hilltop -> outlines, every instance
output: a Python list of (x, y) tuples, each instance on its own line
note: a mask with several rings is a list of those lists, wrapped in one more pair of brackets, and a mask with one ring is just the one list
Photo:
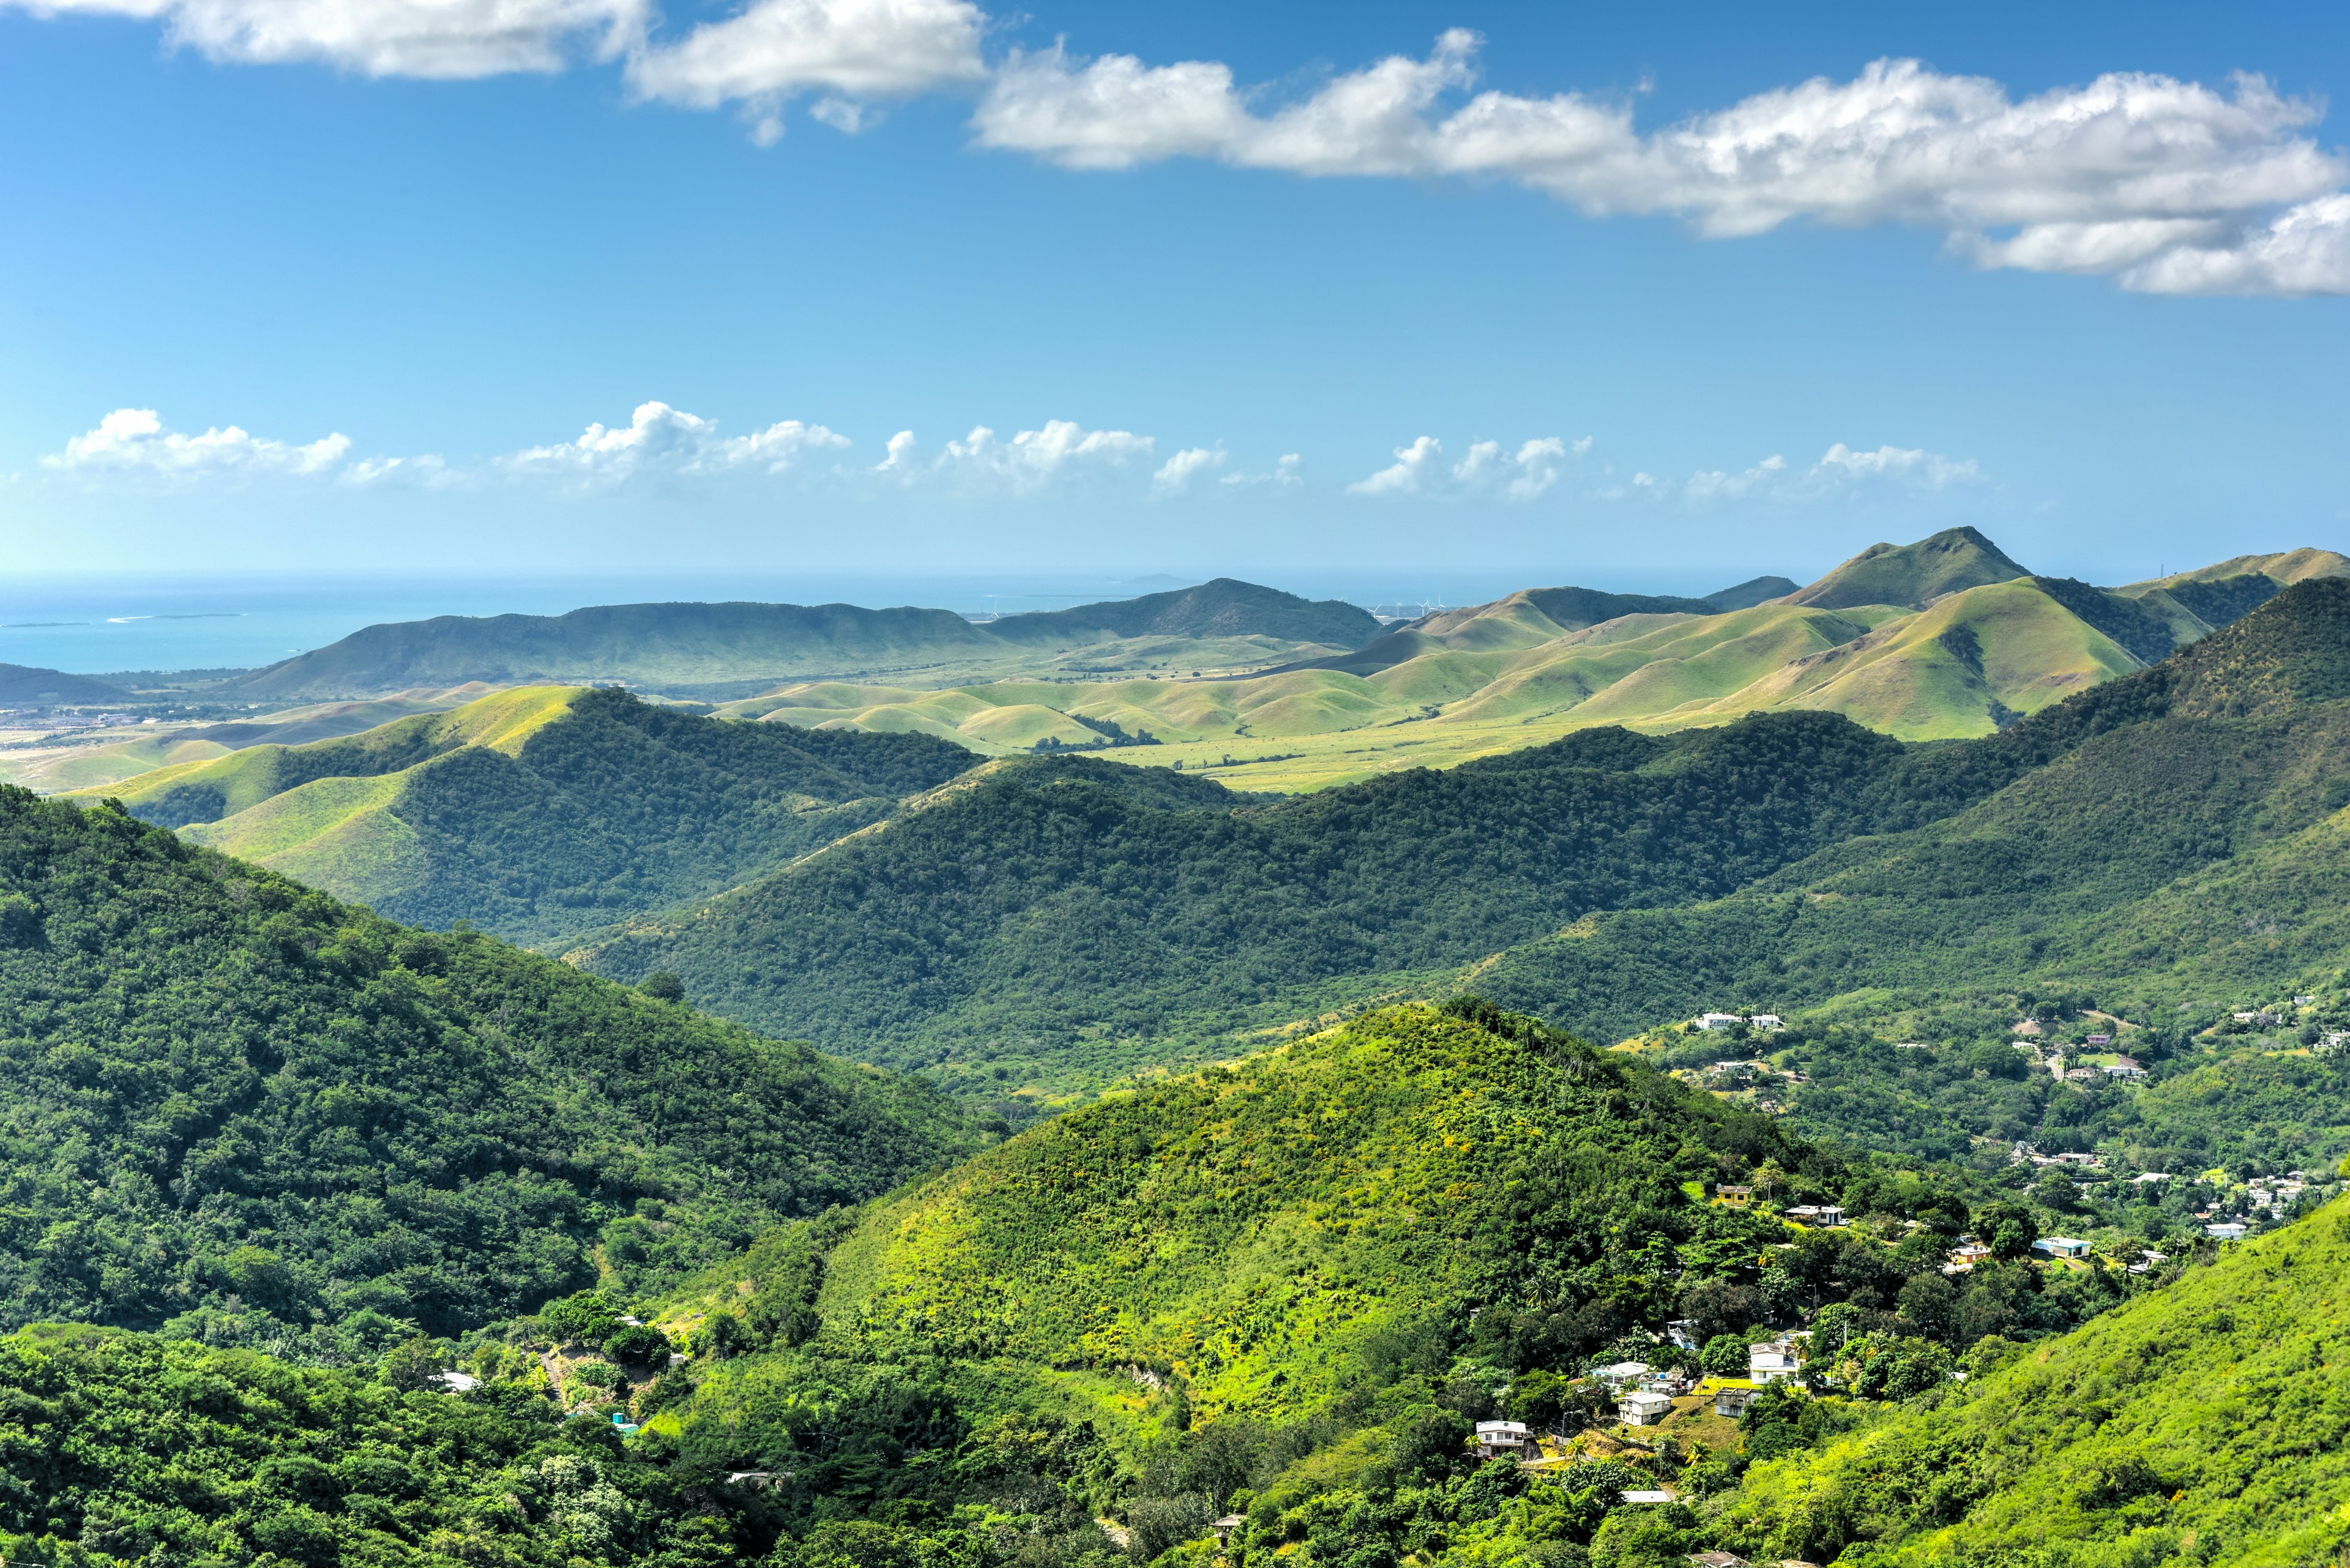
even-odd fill
[[(2082, 691), (2140, 669), (2249, 612), (2283, 585), (2260, 573), (2116, 590), (2031, 574), (1971, 529), (1957, 529), (1907, 546), (1877, 545), (1802, 590), (1762, 597), (1763, 579), (1700, 599), (1607, 594), (1577, 587), (1528, 589), (1486, 604), (1435, 612), (1347, 651), (1244, 674), (1170, 670), (1171, 679), (999, 681), (931, 686), (791, 682), (726, 706), (728, 713), (813, 726), (921, 731), (994, 756), (1039, 749), (1101, 749), (1129, 763), (1211, 771), (1243, 788), (1286, 792), (1321, 788), (1414, 765), (1450, 766), (1609, 723), (1657, 732), (1721, 723), (1757, 711), (1827, 710), (1911, 742), (1981, 737)], [(2264, 559), (2291, 573), (2322, 576), (2337, 556), (2309, 550)]]
[(11, 1086), (0, 1153), (9, 1241), (0, 1259), (0, 1322), (61, 1319), (181, 1329), (216, 1343), (274, 1345), (329, 1359), (369, 1356), (418, 1324), (445, 1334), (610, 1278), (652, 1283), (700, 1266), (778, 1220), (868, 1196), (984, 1143), (986, 1136), (926, 1088), (761, 1037), (463, 930), (445, 937), (409, 930), (103, 806), (85, 809), (5, 788), (0, 799), (0, 1039)]
[(1270, 805), (1186, 775), (1084, 758), (1006, 760), (904, 808), (879, 826), (732, 892), (587, 940), (573, 960), (622, 980), (672, 970), (702, 1006), (892, 1064), (948, 1064), (972, 1088), (1018, 1071), (1022, 1081), (1062, 1086), (1200, 1048), (1239, 1023), (1284, 1022), (1374, 976), (1463, 962), (1600, 909), (1676, 904), (1722, 894), (1877, 822), (1872, 796), (1902, 763), (1900, 745), (1834, 715), (1790, 712), (1659, 738), (1604, 729), (1447, 771), (1419, 770)]
[(417, 686), (626, 683), (685, 694), (743, 694), (779, 680), (890, 675), (967, 680), (973, 672), (1043, 673), (1071, 665), (1110, 669), (1270, 663), (1302, 650), (1347, 646), (1378, 631), (1376, 619), (1349, 605), (1317, 603), (1228, 578), (1197, 587), (977, 624), (943, 609), (737, 603), (596, 606), (556, 616), (450, 617), (369, 627), (337, 642), (226, 683), (228, 696), (283, 701), (375, 695)]
[(1339, 600), (1310, 601), (1293, 595), (1225, 576), (1194, 587), (1055, 611), (1014, 615), (983, 624), (983, 631), (1008, 642), (1051, 647), (1074, 647), (1114, 639), (1149, 638), (1219, 639), (1263, 638), (1295, 643), (1354, 648), (1379, 634), (1379, 621), (1367, 611)]
[(0, 663), (0, 704), (18, 706), (41, 706), (120, 703), (131, 695), (123, 689), (90, 678), (42, 668)]
[(648, 704), (619, 690), (525, 687), (494, 693), (445, 712), (420, 714), (350, 736), (295, 745), (263, 744), (79, 794), (117, 797), (137, 815), (401, 919), (441, 926), (463, 919), (520, 940), (546, 940), (724, 888), (879, 820), (902, 797), (938, 786), (971, 763), (968, 752), (925, 736), (819, 732), (733, 723)]
[[(1940, 1035), (1957, 1044), (2004, 1037), (2019, 994), (2085, 996), (2136, 1024), (2148, 1055), (2177, 1053), (2187, 1069), (2200, 1059), (2186, 1037), (2263, 997), (2343, 992), (2350, 935), (2341, 918), (2350, 737), (2350, 580), (2308, 580), (2167, 662), (2079, 697), (1987, 741), (1913, 758), (1909, 788), (1923, 801), (1981, 791), (1970, 805), (1900, 831), (1854, 838), (1769, 875), (1731, 898), (1659, 913), (1616, 911), (1495, 957), (1478, 981), (1492, 996), (1613, 1039), (1730, 999)], [(2199, 1084), (2208, 1096), (2277, 1096), (2258, 1123), (2274, 1158), (2314, 1162), (2337, 1154), (2350, 1131), (2327, 1109), (2339, 1066), (2306, 1058), (2298, 1085), (2281, 1084), (2276, 1067), (2218, 1055)], [(2207, 1126), (2184, 1138), (2178, 1128), (2199, 1121), (2187, 1099), (2168, 1109), (2158, 1097), (2124, 1102), (2084, 1124), (2144, 1147), (2230, 1147), (2250, 1129)], [(1931, 1074), (1875, 1079), (1876, 1100), (1835, 1112), (1852, 1130), (1883, 1125), (1896, 1099), (1915, 1126), (1935, 1126)]]
[(1817, 581), (1785, 597), (1785, 602), (1833, 609), (1879, 604), (1920, 608), (1946, 594), (2026, 576), (2030, 573), (1974, 528), (1964, 526), (1943, 531), (1909, 545), (1874, 545)]

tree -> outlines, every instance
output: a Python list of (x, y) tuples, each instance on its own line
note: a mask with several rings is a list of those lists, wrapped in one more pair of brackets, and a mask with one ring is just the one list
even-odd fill
[(1749, 1346), (1741, 1335), (1722, 1333), (1706, 1341), (1701, 1355), (1702, 1368), (1710, 1375), (1732, 1377), (1744, 1376), (1750, 1366)]
[(379, 1377), (386, 1386), (402, 1392), (419, 1391), (430, 1386), (432, 1376), (445, 1369), (445, 1347), (439, 1342), (420, 1336), (403, 1342), (384, 1354), (379, 1363)]
[(2002, 1202), (1991, 1205), (1978, 1218), (1978, 1233), (1995, 1256), (2008, 1261), (2027, 1257), (2040, 1234), (2036, 1222), (2030, 1211), (2016, 1204)]
[(655, 1000), (666, 1002), (678, 1002), (683, 1000), (685, 993), (684, 982), (676, 973), (667, 971), (654, 971), (639, 981), (637, 989), (643, 994)]

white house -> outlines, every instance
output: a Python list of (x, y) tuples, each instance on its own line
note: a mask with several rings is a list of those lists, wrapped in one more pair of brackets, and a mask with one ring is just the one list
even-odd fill
[(452, 1394), (462, 1394), (479, 1386), (481, 1380), (473, 1376), (459, 1371), (444, 1371), (433, 1375), (427, 1380)]
[(1752, 1015), (1749, 1021), (1752, 1028), (1766, 1032), (1778, 1032), (1783, 1028), (1783, 1021), (1780, 1015), (1769, 1013), (1757, 1013)]
[(1622, 1395), (1617, 1403), (1618, 1415), (1626, 1426), (1645, 1426), (1658, 1424), (1672, 1412), (1673, 1401), (1669, 1395), (1645, 1390), (1638, 1390)]
[(2089, 1252), (2089, 1242), (2085, 1240), (2057, 1236), (2040, 1238), (2033, 1243), (2033, 1250), (2054, 1258), (2085, 1258)]
[(1648, 1363), (1626, 1362), (1595, 1368), (1590, 1375), (1612, 1391), (1637, 1383), (1648, 1376), (1651, 1369)]
[(1785, 1340), (1749, 1346), (1749, 1378), (1758, 1386), (1797, 1376), (1799, 1365), (1794, 1345)]
[(1627, 1505), (1660, 1504), (1674, 1501), (1674, 1492), (1663, 1490), (1624, 1490), (1619, 1492), (1620, 1501)]
[(1755, 1397), (1757, 1391), (1752, 1387), (1733, 1385), (1720, 1387), (1715, 1394), (1714, 1405), (1717, 1414), (1734, 1419), (1742, 1414), (1746, 1407)]
[(1809, 1226), (1832, 1227), (1843, 1225), (1846, 1221), (1846, 1212), (1840, 1206), (1829, 1205), (1821, 1206), (1801, 1205), (1783, 1210), (1785, 1218)]
[(1487, 1457), (1513, 1454), (1522, 1455), (1539, 1451), (1528, 1428), (1523, 1423), (1500, 1420), (1478, 1421), (1475, 1429), (1475, 1441), (1481, 1453)]
[(1700, 1014), (1693, 1023), (1698, 1030), (1708, 1032), (1730, 1028), (1744, 1021), (1739, 1015), (1732, 1013), (1709, 1012)]
[(2139, 1079), (2147, 1076), (2147, 1069), (2135, 1059), (2126, 1055), (2122, 1055), (2105, 1069), (2109, 1077), (2133, 1079)]
[(2229, 1221), (2207, 1224), (2206, 1232), (2208, 1237), (2225, 1241), (2240, 1241), (2247, 1234), (2249, 1227), (2241, 1222)]
[(1694, 1320), (1673, 1320), (1667, 1324), (1668, 1338), (1675, 1345), (1685, 1349), (1695, 1350), (1700, 1348), (1696, 1333), (1696, 1324)]

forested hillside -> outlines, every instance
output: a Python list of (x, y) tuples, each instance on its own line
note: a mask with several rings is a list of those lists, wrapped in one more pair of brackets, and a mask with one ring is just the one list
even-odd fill
[(83, 808), (0, 790), (0, 1064), (11, 1091), (0, 1111), (0, 1323), (53, 1319), (158, 1326), (332, 1360), (371, 1355), (411, 1322), (445, 1334), (606, 1279), (650, 1283), (700, 1265), (782, 1218), (865, 1197), (981, 1146), (987, 1137), (926, 1088), (756, 1036), (463, 929), (446, 937), (406, 929), (103, 806)]
[(2339, 920), (2341, 811), (2350, 792), (2350, 581), (2307, 582), (2160, 666), (2069, 702), (1993, 740), (1916, 759), (1918, 776), (1939, 771), (1960, 794), (1981, 789), (1980, 805), (1902, 834), (1853, 839), (1777, 873), (1731, 898), (1679, 910), (1614, 913), (1503, 956), (1480, 980), (1496, 996), (1611, 1037), (1705, 1006), (1804, 1007), (1846, 996), (1882, 1016), (1992, 994), (2075, 991), (2135, 1017), (2206, 1024), (2237, 1007), (2327, 980), (2350, 958), (2350, 932)]
[(1897, 1567), (1952, 1562), (2030, 1563), (2059, 1568), (2120, 1563), (2281, 1565), (2332, 1561), (2350, 1540), (2350, 1372), (2341, 1347), (2343, 1291), (2350, 1274), (2350, 1206), (2339, 1203), (2288, 1230), (2232, 1250), (2216, 1264), (2023, 1355), (1997, 1375), (1954, 1388), (1851, 1440), (1758, 1469), (1716, 1520), (1690, 1538), (1753, 1554)]
[(1004, 763), (867, 834), (726, 897), (592, 942), (579, 961), (622, 980), (673, 970), (699, 1005), (882, 1062), (991, 1072), (999, 1064), (1047, 1085), (1152, 1060), (1170, 1037), (1203, 1041), (1250, 1019), (1281, 1023), (1331, 981), (1469, 960), (1596, 911), (1714, 898), (1877, 821), (1880, 787), (1904, 763), (1898, 744), (1829, 714), (1784, 714), (1659, 739), (1610, 729), (1448, 771), (1418, 771), (1261, 808), (1206, 780), (1082, 759)]
[(879, 819), (903, 796), (933, 787), (972, 764), (970, 753), (927, 736), (807, 731), (729, 722), (646, 703), (617, 689), (523, 688), (348, 737), (294, 746), (262, 746), (132, 780), (109, 791), (143, 819), (191, 828), (190, 836), (404, 921), (444, 928), (463, 919), (518, 940), (543, 940), (723, 888)]

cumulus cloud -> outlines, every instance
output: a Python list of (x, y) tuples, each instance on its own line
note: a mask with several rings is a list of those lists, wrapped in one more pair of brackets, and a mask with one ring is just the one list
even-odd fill
[(107, 414), (94, 430), (69, 439), (62, 452), (42, 459), (45, 469), (83, 472), (132, 472), (186, 477), (226, 473), (326, 474), (343, 469), (352, 442), (338, 432), (303, 445), (255, 437), (235, 424), (190, 434), (167, 430), (155, 410), (125, 408)]
[(1115, 169), (1181, 155), (1316, 175), (1479, 176), (1513, 180), (1572, 202), (1590, 214), (1671, 213), (1709, 236), (1756, 235), (1799, 218), (1846, 227), (1899, 222), (1938, 231), (1981, 265), (2117, 275), (2125, 286), (2162, 293), (2350, 293), (2350, 164), (2304, 134), (2321, 115), (2315, 103), (2282, 97), (2261, 77), (2237, 76), (2225, 91), (2151, 73), (2120, 73), (2018, 100), (1993, 80), (1939, 73), (1914, 60), (1879, 60), (1846, 83), (1815, 78), (1643, 135), (1627, 105), (1568, 93), (1535, 98), (1489, 91), (1459, 99), (1474, 82), (1475, 35), (1445, 33), (1425, 60), (1397, 57), (1334, 78), (1305, 99), (1261, 113), (1224, 65), (1195, 61), (1152, 67), (1127, 55), (1076, 61), (1061, 50), (1011, 56), (993, 77), (973, 120), (982, 145), (1027, 151), (1076, 169)]
[(691, 108), (741, 109), (763, 143), (781, 138), (786, 105), (813, 95), (812, 118), (850, 134), (874, 122), (878, 105), (936, 90), (975, 90), (974, 140), (1076, 169), (1115, 170), (1181, 156), (1316, 176), (1499, 178), (1544, 192), (1591, 214), (1672, 213), (1706, 236), (1754, 235), (1799, 220), (1845, 227), (1899, 223), (1933, 231), (1978, 265), (2115, 277), (2124, 287), (2164, 294), (2350, 294), (2350, 161), (2313, 140), (2322, 106), (2280, 94), (2263, 77), (2240, 74), (2218, 88), (2158, 74), (2123, 71), (2021, 99), (1989, 78), (1942, 73), (1915, 60), (1879, 59), (1848, 80), (1809, 79), (1644, 131), (1626, 97), (1477, 91), (1479, 35), (1450, 29), (1423, 57), (1389, 56), (1292, 98), (1239, 83), (1227, 64), (1014, 49), (991, 68), (981, 49), (991, 18), (972, 0), (753, 0), (668, 40), (656, 0), (0, 0), (0, 6), (41, 16), (106, 15), (160, 22), (170, 42), (225, 62), (322, 62), (370, 76), (462, 78), (560, 69), (582, 57), (621, 60), (637, 96)]
[(1415, 494), (1489, 495), (1513, 501), (1529, 501), (1554, 486), (1570, 457), (1588, 452), (1591, 443), (1587, 437), (1570, 445), (1557, 436), (1527, 440), (1513, 450), (1491, 439), (1472, 442), (1459, 462), (1445, 464), (1440, 440), (1424, 435), (1394, 451), (1395, 462), (1347, 487), (1350, 493), (1374, 496)]
[(1163, 494), (1180, 493), (1187, 490), (1192, 479), (1205, 471), (1222, 466), (1226, 461), (1226, 452), (1220, 448), (1185, 448), (1172, 455), (1153, 475), (1153, 490)]
[(599, 57), (613, 57), (640, 36), (651, 13), (650, 0), (0, 0), (0, 5), (38, 16), (96, 15), (160, 21), (172, 46), (193, 49), (216, 61), (258, 64), (317, 62), (374, 77), (472, 78), (507, 73), (559, 71), (582, 49)]
[(807, 453), (847, 446), (848, 439), (819, 425), (787, 420), (742, 436), (722, 436), (716, 422), (657, 401), (647, 401), (634, 410), (629, 426), (615, 428), (594, 422), (574, 441), (525, 449), (500, 460), (503, 466), (515, 472), (565, 473), (585, 478), (618, 480), (647, 470), (700, 474), (738, 471), (783, 472)]
[(852, 135), (871, 122), (870, 100), (902, 99), (943, 87), (976, 82), (986, 74), (978, 47), (986, 16), (968, 0), (753, 0), (733, 16), (697, 26), (680, 42), (642, 49), (629, 63), (629, 78), (635, 90), (646, 98), (704, 109), (739, 104), (752, 116), (756, 140), (771, 143), (782, 134), (781, 107), (791, 98), (814, 91), (828, 94), (811, 112), (822, 121)]
[(1694, 504), (1757, 500), (1818, 502), (1841, 494), (1893, 486), (1913, 491), (1936, 491), (1975, 483), (1983, 478), (1980, 465), (1974, 459), (1955, 459), (1932, 452), (1884, 445), (1873, 450), (1856, 450), (1837, 441), (1807, 469), (1794, 469), (1782, 455), (1772, 455), (1742, 470), (1700, 470), (1677, 484), (1643, 473), (1636, 475), (1629, 492), (1618, 486), (1600, 493), (1607, 499), (1678, 495)]

